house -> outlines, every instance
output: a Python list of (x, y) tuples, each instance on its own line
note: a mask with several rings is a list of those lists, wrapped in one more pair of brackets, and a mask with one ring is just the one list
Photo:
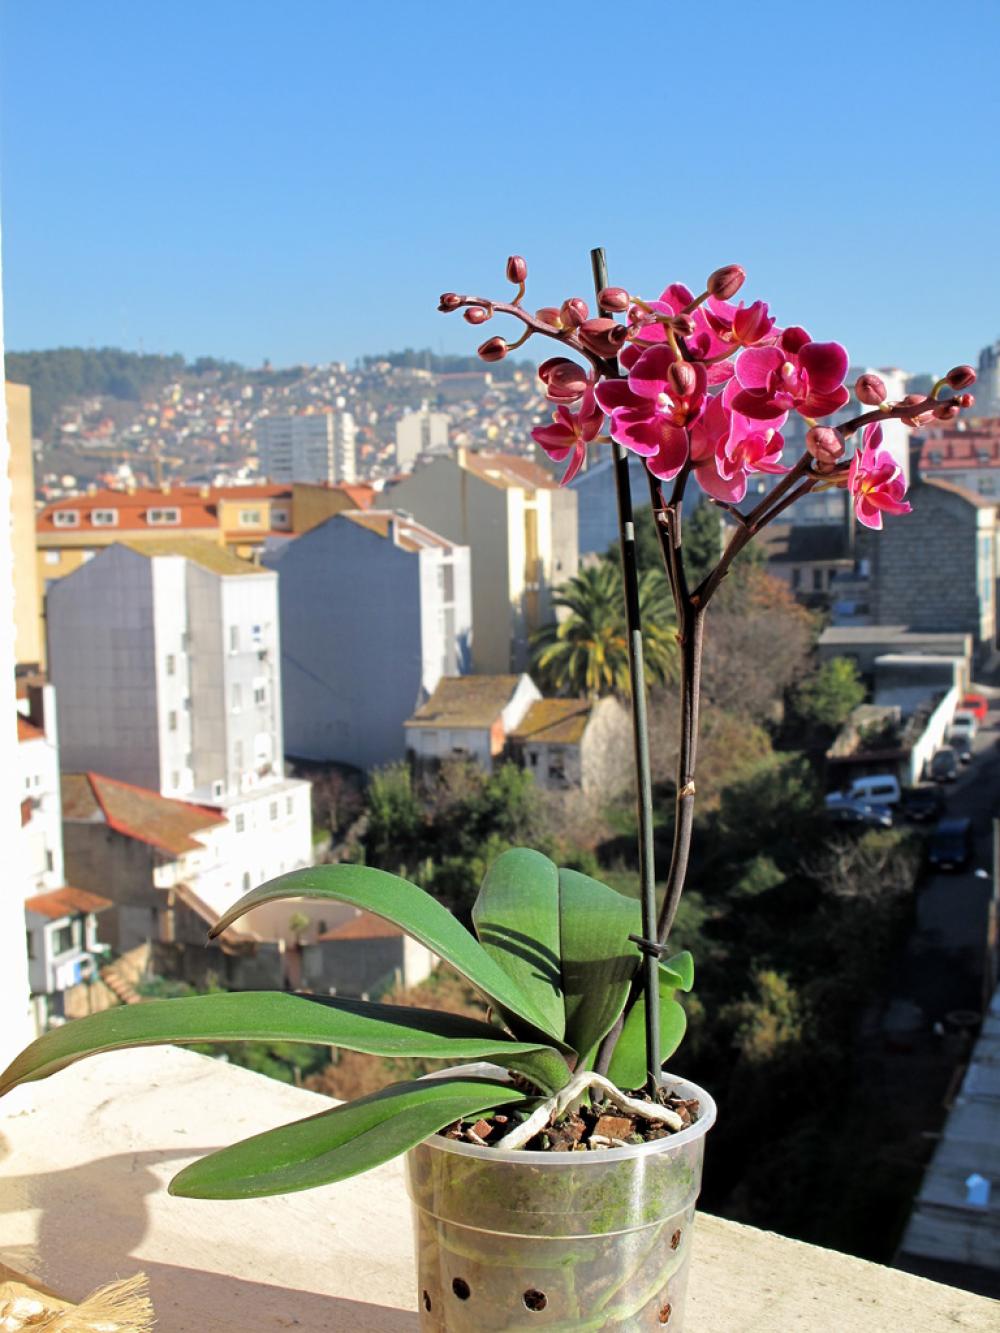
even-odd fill
[(264, 564), (278, 572), (283, 709), (286, 749), (297, 758), (313, 761), (334, 761), (366, 770), (404, 757), (403, 725), (443, 678), (468, 670), (472, 622), (469, 551), (396, 511), (368, 509), (334, 517), (264, 555)]
[(890, 521), (864, 545), (870, 564), (869, 606), (874, 624), (904, 624), (912, 631), (970, 634), (978, 657), (997, 641), (997, 579), (998, 559), (996, 502), (937, 477), (918, 480), (908, 495), (914, 512), (897, 521)]
[(555, 618), (551, 592), (578, 572), (577, 503), (575, 492), (560, 487), (552, 475), (529, 458), (497, 452), (474, 452), (459, 447), (454, 456), (436, 458), (393, 484), (386, 492), (387, 501), (433, 531), (470, 549), (472, 590), (472, 657), (474, 669), (485, 674), (524, 670), (528, 662), (530, 633)]
[(938, 424), (922, 432), (914, 441), (915, 449), (919, 451), (919, 470), (923, 477), (945, 480), (975, 494), (1000, 502), (1000, 420), (982, 419), (973, 423), (960, 421), (951, 426)]
[(66, 993), (79, 984), (96, 979), (106, 950), (98, 938), (97, 914), (106, 912), (113, 905), (107, 897), (70, 886), (64, 886), (32, 895), (25, 900), (29, 981), (38, 1032), (42, 1032), (56, 1020), (63, 1018)]
[(887, 654), (942, 656), (961, 660), (963, 668), (963, 681), (967, 685), (971, 668), (973, 647), (971, 635), (953, 632), (915, 631), (902, 624), (891, 623), (880, 625), (830, 625), (822, 632), (817, 644), (818, 660), (823, 664), (835, 657), (843, 657), (854, 662), (862, 676), (870, 680), (874, 678), (876, 661)]
[(318, 993), (328, 992), (351, 997), (375, 998), (393, 986), (412, 987), (426, 979), (439, 961), (437, 956), (394, 924), (370, 913), (354, 909), (353, 914), (339, 925), (320, 934), (315, 942), (304, 945), (302, 951), (302, 984)]
[(585, 794), (615, 792), (630, 775), (630, 715), (614, 696), (600, 699), (539, 699), (532, 703), (523, 718), (508, 734), (512, 755), (533, 774), (538, 785), (549, 790), (581, 789)]
[(505, 752), (509, 735), (523, 719), (530, 706), (542, 697), (528, 674), (474, 675), (442, 678), (433, 694), (404, 724), (407, 753), (417, 765), (432, 764), (451, 758), (469, 758), (489, 772)]
[(827, 606), (834, 589), (834, 581), (851, 576), (855, 567), (849, 528), (845, 522), (831, 524), (815, 523), (777, 523), (767, 526), (761, 534), (761, 544), (766, 555), (768, 572), (786, 583), (799, 601), (806, 605), (821, 608)]

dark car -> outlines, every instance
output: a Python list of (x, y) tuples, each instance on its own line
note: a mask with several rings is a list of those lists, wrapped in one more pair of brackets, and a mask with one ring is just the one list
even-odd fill
[(971, 762), (973, 755), (972, 741), (968, 735), (960, 732), (953, 732), (948, 739), (948, 746), (954, 750), (961, 764), (967, 765)]
[(930, 864), (940, 869), (950, 870), (963, 868), (968, 862), (971, 852), (971, 820), (967, 818), (946, 818), (939, 821), (928, 843), (928, 859)]
[(860, 800), (853, 800), (846, 798), (835, 799), (828, 798), (825, 809), (826, 816), (830, 822), (841, 825), (855, 825), (886, 828), (892, 827), (893, 819), (891, 810), (884, 806)]
[(904, 818), (921, 823), (938, 819), (944, 814), (946, 803), (944, 795), (939, 787), (930, 784), (905, 789), (902, 796), (901, 807)]
[(959, 770), (959, 761), (954, 749), (950, 747), (942, 747), (935, 752), (930, 764), (929, 776), (936, 782), (948, 782), (957, 780)]

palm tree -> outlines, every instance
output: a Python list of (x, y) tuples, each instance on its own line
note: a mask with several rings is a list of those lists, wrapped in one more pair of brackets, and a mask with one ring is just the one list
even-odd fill
[[(606, 559), (574, 576), (553, 594), (553, 605), (567, 613), (557, 622), (540, 627), (532, 636), (532, 669), (543, 688), (562, 695), (596, 696), (614, 693), (627, 694), (629, 687), (628, 652), (621, 573), (617, 563)], [(674, 677), (677, 655), (673, 610), (665, 578), (659, 572), (647, 571), (640, 575), (638, 591), (643, 630), (646, 683), (663, 681)]]

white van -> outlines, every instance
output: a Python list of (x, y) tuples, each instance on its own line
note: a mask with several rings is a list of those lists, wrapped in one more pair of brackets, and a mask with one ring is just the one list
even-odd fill
[[(874, 805), (891, 806), (898, 804), (901, 799), (901, 790), (897, 777), (890, 775), (880, 774), (856, 778), (842, 794), (838, 794), (838, 800), (859, 801)], [(828, 805), (832, 798), (827, 797)]]

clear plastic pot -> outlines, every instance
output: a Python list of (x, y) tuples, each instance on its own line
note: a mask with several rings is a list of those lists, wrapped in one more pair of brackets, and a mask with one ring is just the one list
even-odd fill
[(714, 1100), (697, 1085), (666, 1075), (663, 1081), (683, 1098), (699, 1100), (699, 1118), (691, 1128), (644, 1145), (584, 1153), (501, 1151), (435, 1136), (407, 1153), (407, 1180), (414, 1211), (419, 1305), (423, 1333), (489, 1333), (493, 1330), (543, 1329), (563, 1333), (584, 1333), (588, 1330), (682, 1330), (692, 1227), (701, 1178), (705, 1135), (717, 1116)]

